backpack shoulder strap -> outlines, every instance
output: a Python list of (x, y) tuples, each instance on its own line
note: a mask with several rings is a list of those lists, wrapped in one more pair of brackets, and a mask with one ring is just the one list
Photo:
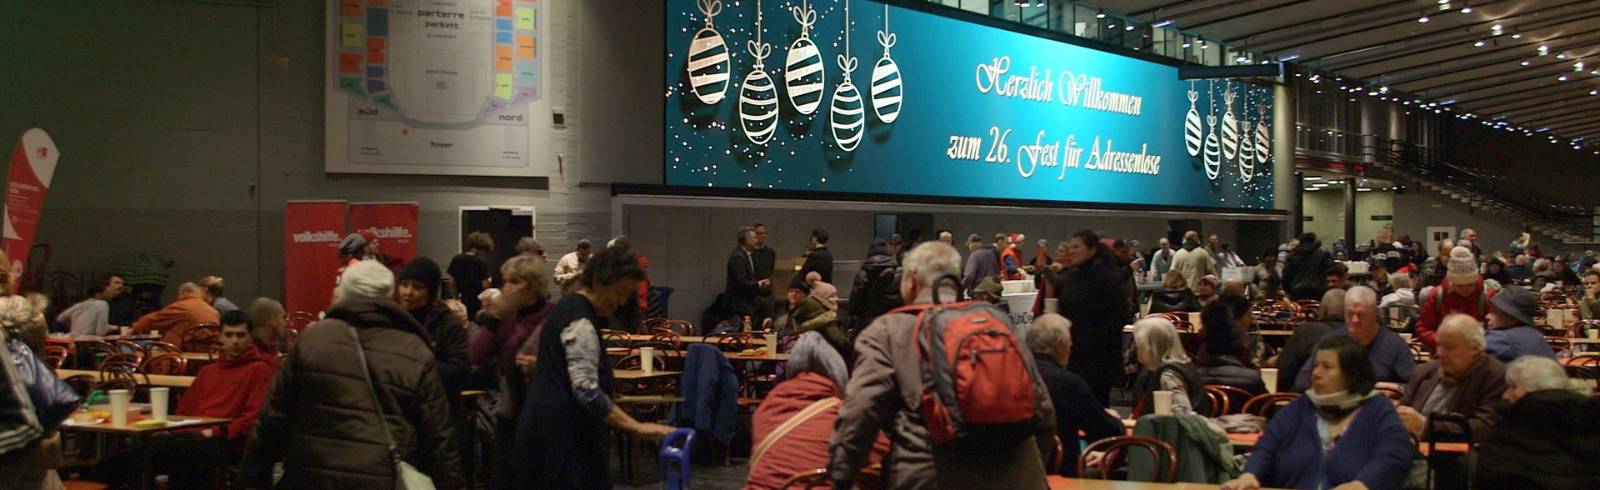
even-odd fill
[(761, 440), (759, 444), (754, 450), (748, 465), (751, 469), (756, 468), (764, 453), (790, 432), (809, 420), (831, 408), (836, 406), (842, 401), (837, 397), (830, 396), (813, 402), (779, 426)]

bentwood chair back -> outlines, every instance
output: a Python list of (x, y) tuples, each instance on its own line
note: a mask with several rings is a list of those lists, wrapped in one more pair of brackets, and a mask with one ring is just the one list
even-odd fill
[(146, 358), (141, 366), (141, 370), (147, 374), (170, 375), (184, 375), (187, 371), (187, 359), (180, 354), (165, 353)]
[(77, 352), (76, 359), (77, 365), (85, 369), (98, 369), (100, 363), (104, 358), (117, 353), (115, 348), (108, 342), (101, 340), (79, 340), (75, 345)]
[(1174, 448), (1167, 442), (1152, 438), (1140, 436), (1117, 436), (1094, 442), (1084, 449), (1077, 460), (1077, 471), (1080, 478), (1085, 478), (1090, 475), (1087, 457), (1091, 452), (1101, 452), (1105, 455), (1095, 467), (1094, 475), (1103, 480), (1109, 479), (1114, 471), (1127, 465), (1126, 461), (1129, 455), (1129, 448), (1139, 448), (1148, 452), (1153, 461), (1153, 472), (1149, 481), (1160, 483), (1174, 483), (1177, 476), (1177, 457)]
[(146, 357), (151, 357), (163, 354), (176, 354), (181, 355), (183, 351), (178, 347), (170, 343), (157, 341), (149, 342), (144, 345)]
[(65, 362), (70, 356), (70, 351), (63, 346), (55, 345), (50, 345), (45, 347), (44, 359), (47, 365), (54, 369), (61, 369)]
[(1220, 395), (1222, 401), (1220, 410), (1217, 408), (1218, 402), (1213, 398), (1213, 410), (1218, 416), (1241, 413), (1244, 405), (1253, 395), (1248, 391), (1234, 386), (1224, 385), (1206, 385), (1207, 392)]
[(1248, 400), (1245, 404), (1241, 412), (1248, 414), (1260, 416), (1269, 420), (1279, 410), (1299, 397), (1299, 393), (1284, 393), (1280, 392), (1259, 395)]

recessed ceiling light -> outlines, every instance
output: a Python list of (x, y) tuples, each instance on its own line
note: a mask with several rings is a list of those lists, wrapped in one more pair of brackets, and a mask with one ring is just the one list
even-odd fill
[(1323, 180), (1323, 177), (1319, 176), (1307, 176), (1306, 175), (1305, 180), (1312, 181), (1318, 181)]
[(1125, 30), (1130, 31), (1134, 30), (1135, 26), (1130, 24), (1125, 27)]
[(1106, 18), (1106, 15), (1103, 9), (1102, 9), (1097, 12), (1097, 13), (1095, 17), (1098, 19), (1102, 19)]
[(1526, 58), (1521, 60), (1520, 65), (1523, 66), (1530, 66), (1531, 62), (1527, 59)]
[(1484, 41), (1480, 39), (1480, 40), (1475, 41), (1473, 44), (1474, 47), (1482, 47), (1486, 44), (1485, 41)]
[(1422, 23), (1427, 23), (1431, 20), (1430, 19), (1426, 14), (1422, 14), (1417, 20), (1417, 22)]

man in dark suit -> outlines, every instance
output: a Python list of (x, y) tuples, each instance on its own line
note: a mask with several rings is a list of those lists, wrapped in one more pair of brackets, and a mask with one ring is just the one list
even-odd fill
[(763, 318), (758, 318), (757, 299), (762, 288), (770, 287), (770, 279), (757, 279), (752, 251), (756, 248), (756, 233), (754, 227), (744, 226), (739, 229), (737, 237), (738, 244), (730, 255), (727, 264), (727, 277), (724, 295), (727, 313), (735, 317), (752, 316), (752, 325), (760, 325)]
[(833, 258), (827, 246), (829, 235), (825, 229), (818, 228), (812, 230), (810, 238), (812, 250), (807, 257), (798, 274), (803, 278), (810, 272), (818, 272), (822, 282), (832, 284)]

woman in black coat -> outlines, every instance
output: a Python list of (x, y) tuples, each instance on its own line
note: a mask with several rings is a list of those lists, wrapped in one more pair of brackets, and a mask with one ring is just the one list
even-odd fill
[(1129, 268), (1121, 265), (1108, 247), (1100, 242), (1099, 237), (1088, 229), (1073, 234), (1068, 242), (1069, 262), (1052, 264), (1051, 268), (1061, 268), (1062, 273), (1054, 275), (1052, 283), (1060, 314), (1072, 321), (1073, 346), (1068, 368), (1085, 379), (1102, 405), (1109, 405), (1110, 389), (1118, 383), (1121, 372), (1123, 327), (1131, 323), (1134, 300), (1134, 289)]

